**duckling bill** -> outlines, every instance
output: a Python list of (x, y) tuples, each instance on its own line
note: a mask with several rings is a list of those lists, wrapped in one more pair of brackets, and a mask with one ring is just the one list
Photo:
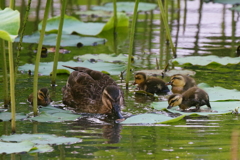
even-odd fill
[(171, 78), (170, 82), (167, 83), (167, 85), (171, 85), (172, 87), (172, 89), (171, 89), (174, 94), (176, 93), (180, 94), (188, 90), (189, 88), (197, 86), (196, 85), (196, 83), (194, 79), (186, 75), (178, 74), (174, 74), (176, 75), (171, 76)]
[[(49, 90), (46, 88), (40, 88), (42, 89), (38, 90), (37, 95), (37, 101), (38, 105), (45, 106), (49, 105), (52, 101), (50, 97)], [(28, 98), (28, 103), (29, 101), (32, 106), (33, 104), (33, 94), (34, 93), (30, 94)]]
[(111, 114), (117, 119), (123, 119), (123, 116), (121, 114), (121, 107), (123, 106), (124, 100), (123, 93), (117, 85), (115, 81), (108, 75), (100, 72), (83, 67), (77, 67), (63, 66), (74, 70), (70, 75), (65, 86), (62, 88), (63, 98), (63, 103), (68, 106), (75, 108), (75, 110), (79, 112), (92, 113)]
[(166, 108), (169, 109), (173, 108), (171, 107), (179, 106), (179, 108), (183, 110), (183, 111), (193, 106), (197, 107), (196, 108), (196, 111), (200, 109), (201, 106), (206, 105), (210, 108), (211, 108), (210, 102), (209, 101), (209, 97), (207, 93), (203, 90), (197, 87), (193, 87), (189, 89), (182, 94), (175, 94), (171, 95), (168, 99), (168, 104), (170, 105)]
[(138, 88), (139, 90), (143, 90), (150, 93), (155, 94), (153, 93), (160, 94), (165, 94), (169, 92), (170, 91), (165, 82), (159, 78), (155, 77), (151, 77), (147, 78), (146, 74), (143, 72), (139, 72), (135, 74), (135, 82), (132, 84), (138, 84)]

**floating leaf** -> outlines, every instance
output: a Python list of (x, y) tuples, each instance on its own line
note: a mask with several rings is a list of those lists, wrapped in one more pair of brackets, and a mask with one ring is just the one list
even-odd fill
[(221, 87), (215, 86), (217, 87), (210, 87), (206, 84), (204, 83), (200, 83), (202, 84), (198, 84), (198, 87), (204, 89), (208, 94), (210, 98), (210, 101), (221, 101), (236, 100), (240, 100), (240, 92), (235, 89), (226, 89)]
[(51, 146), (47, 145), (35, 145), (34, 148), (33, 148), (27, 153), (38, 153), (49, 152), (53, 151), (53, 148)]
[[(135, 4), (135, 2), (119, 2), (115, 3), (117, 4), (117, 11), (133, 12)], [(152, 3), (148, 3), (140, 2), (138, 5), (138, 11), (147, 11), (154, 10), (157, 6), (156, 4)], [(109, 11), (113, 11), (114, 7), (113, 8), (113, 3), (108, 3), (104, 4), (104, 6), (96, 6), (92, 7), (92, 10), (100, 10)]]
[[(189, 70), (171, 70), (164, 73), (166, 76), (171, 76), (175, 74), (179, 74), (190, 75), (195, 75), (196, 73), (196, 72)], [(162, 76), (163, 70), (158, 70), (155, 69), (151, 70), (139, 70), (135, 72), (143, 72), (147, 74), (149, 76), (155, 75), (160, 76)]]
[[(80, 62), (69, 61), (67, 62), (58, 62), (58, 69), (66, 69), (71, 72), (74, 70), (61, 66), (64, 65), (75, 67), (84, 67), (99, 71), (106, 71), (112, 75), (119, 75), (121, 71), (122, 71), (126, 68), (125, 67), (124, 65), (107, 63), (102, 62), (92, 63), (88, 61)], [(43, 74), (44, 75), (50, 75), (50, 74), (52, 70), (53, 62), (42, 62), (44, 63), (40, 63), (39, 69), (39, 73)], [(33, 73), (35, 65), (30, 64), (26, 64), (22, 66), (19, 66), (18, 70), (25, 71), (31, 70)]]
[(58, 145), (63, 144), (69, 144), (81, 142), (82, 140), (78, 138), (70, 137), (58, 137), (54, 135), (44, 134), (13, 134), (15, 135), (6, 136), (4, 135), (0, 137), (1, 140), (11, 142), (31, 141), (32, 143), (37, 144), (45, 145), (47, 144), (51, 145), (54, 144)]
[(210, 56), (192, 56), (184, 57), (173, 59), (173, 63), (176, 63), (181, 65), (185, 64), (189, 64), (196, 65), (205, 66), (209, 64), (219, 64), (223, 65), (232, 64), (236, 64), (240, 63), (240, 57), (234, 57), (236, 58), (228, 57), (220, 57), (212, 55), (208, 55)]
[[(234, 109), (240, 106), (240, 102), (238, 101), (227, 101), (223, 102), (210, 102), (210, 104), (212, 108), (211, 110), (206, 106), (199, 107), (201, 111), (195, 112), (189, 112), (185, 111), (185, 112), (180, 111), (178, 106), (174, 107), (170, 109), (167, 110), (170, 112), (175, 113), (179, 113), (183, 115), (203, 115), (207, 116), (208, 115), (225, 114), (231, 114), (231, 113), (236, 110)], [(150, 105), (155, 109), (160, 110), (166, 110), (166, 109), (168, 106), (168, 102), (164, 101), (166, 102), (154, 102)], [(195, 108), (194, 106), (193, 108)]]
[(230, 8), (230, 10), (234, 10), (240, 12), (240, 6), (238, 6)]
[[(0, 112), (0, 120), (3, 121), (10, 121), (11, 119), (11, 112)], [(27, 116), (25, 114), (21, 113), (16, 113), (16, 120), (22, 120), (27, 118)]]
[(40, 108), (40, 115), (39, 115), (35, 117), (29, 118), (29, 119), (40, 122), (58, 122), (69, 121), (73, 121), (81, 117), (80, 115), (72, 113), (71, 111), (67, 110), (60, 109), (52, 106), (48, 106), (46, 107)]
[[(129, 25), (129, 17), (125, 15), (127, 14), (120, 12), (118, 12), (117, 15), (117, 27), (128, 27)], [(106, 31), (111, 29), (114, 28), (114, 16), (112, 16), (106, 24), (103, 29), (103, 31)]]
[[(113, 19), (111, 17), (108, 23), (107, 24), (103, 23), (91, 22), (88, 23), (82, 22), (74, 17), (65, 15), (64, 20), (63, 30), (63, 34), (71, 34), (74, 32), (76, 32), (82, 35), (86, 35), (95, 36), (102, 32), (104, 28), (105, 31), (106, 30), (111, 29), (113, 23)], [(60, 16), (56, 16), (47, 20), (46, 32), (49, 33), (57, 33), (59, 23), (60, 19)], [(127, 16), (123, 13), (118, 13), (118, 20), (117, 27), (121, 27), (123, 26), (127, 27), (129, 24), (129, 20)], [(38, 27), (39, 27), (39, 30), (41, 30), (42, 22), (41, 22)]]
[[(231, 5), (238, 4), (239, 4), (239, 0), (214, 0), (214, 3), (229, 4), (233, 4)], [(210, 0), (204, 0), (208, 2)]]
[[(77, 47), (77, 44), (81, 43), (84, 46), (93, 46), (101, 44), (104, 44), (106, 40), (102, 38), (88, 37), (83, 37), (76, 35), (69, 35), (63, 34), (61, 38), (61, 46), (73, 46)], [(57, 34), (47, 34), (49, 35), (45, 35), (43, 43), (43, 45), (50, 46), (55, 46), (56, 44)], [(37, 32), (29, 36), (24, 36), (23, 38), (23, 42), (26, 43), (37, 43), (39, 42), (40, 34)], [(19, 40), (19, 38), (18, 38), (14, 41), (18, 42)]]
[(27, 152), (31, 150), (35, 144), (33, 142), (29, 141), (22, 141), (24, 142), (16, 143), (0, 142), (0, 154), (4, 153), (9, 154), (14, 153)]
[(17, 10), (13, 11), (13, 10), (9, 8), (5, 8), (4, 10), (0, 10), (0, 38), (4, 39), (5, 40), (13, 42), (14, 40), (18, 35), (18, 31), (20, 27), (20, 14)]
[(117, 55), (111, 54), (99, 54), (95, 55), (91, 54), (86, 54), (79, 56), (75, 56), (74, 59), (80, 59), (84, 61), (86, 60), (93, 59), (99, 60), (99, 59), (104, 61), (111, 62), (127, 62), (128, 60), (128, 56), (121, 54)]
[(182, 115), (174, 118), (161, 114), (148, 113), (146, 114), (142, 114), (134, 116), (131, 117), (126, 119), (125, 121), (121, 122), (121, 124), (140, 124), (157, 123), (169, 123), (178, 121), (185, 117), (185, 115)]
[(108, 17), (112, 16), (112, 12), (98, 10), (94, 11), (91, 10), (87, 11), (78, 11), (74, 13), (81, 15), (94, 16), (92, 15), (99, 17)]

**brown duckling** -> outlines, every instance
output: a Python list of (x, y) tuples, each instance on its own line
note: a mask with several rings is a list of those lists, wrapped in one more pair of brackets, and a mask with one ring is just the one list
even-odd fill
[(168, 103), (169, 105), (167, 109), (171, 109), (172, 107), (179, 106), (184, 112), (184, 110), (193, 106), (194, 106), (196, 107), (196, 111), (200, 109), (201, 106), (206, 105), (210, 108), (211, 108), (210, 102), (209, 101), (209, 97), (207, 93), (203, 90), (197, 87), (193, 87), (189, 89), (188, 90), (181, 94), (175, 94), (171, 95), (168, 99)]
[[(38, 105), (45, 106), (49, 105), (52, 101), (49, 94), (49, 90), (46, 88), (41, 88), (39, 91), (38, 89), (37, 96)], [(28, 98), (28, 103), (29, 101), (32, 106), (33, 102), (33, 94), (34, 93), (30, 94)]]
[(70, 75), (65, 86), (62, 88), (63, 98), (63, 103), (68, 106), (76, 108), (76, 111), (88, 113), (92, 113), (111, 114), (117, 119), (123, 119), (121, 112), (121, 107), (123, 106), (124, 100), (123, 93), (117, 85), (115, 81), (108, 75), (98, 71), (93, 70), (83, 67), (77, 67), (63, 66), (75, 70)]
[(138, 84), (138, 86), (139, 90), (143, 90), (150, 93), (155, 94), (153, 93), (159, 94), (164, 93), (164, 94), (170, 91), (166, 84), (162, 79), (155, 77), (151, 77), (147, 78), (146, 74), (143, 72), (139, 72), (135, 74), (135, 82), (132, 84)]
[(194, 79), (186, 75), (178, 74), (174, 74), (176, 75), (171, 76), (171, 80), (167, 84), (172, 86), (172, 89), (171, 89), (174, 94), (177, 93), (181, 94), (182, 93), (186, 91), (190, 88), (196, 86), (196, 83)]

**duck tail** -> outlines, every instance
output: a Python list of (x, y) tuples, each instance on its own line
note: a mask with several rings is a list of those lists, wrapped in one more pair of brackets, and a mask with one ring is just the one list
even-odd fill
[(64, 67), (69, 68), (75, 70), (77, 69), (74, 67), (67, 66), (65, 65), (61, 65)]

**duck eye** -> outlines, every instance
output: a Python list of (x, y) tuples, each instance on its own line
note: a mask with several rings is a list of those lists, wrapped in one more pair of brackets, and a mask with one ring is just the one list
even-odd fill
[(181, 80), (182, 79), (178, 77), (174, 77), (173, 79), (177, 79)]
[(142, 78), (138, 77), (135, 77), (135, 79), (140, 80)]

